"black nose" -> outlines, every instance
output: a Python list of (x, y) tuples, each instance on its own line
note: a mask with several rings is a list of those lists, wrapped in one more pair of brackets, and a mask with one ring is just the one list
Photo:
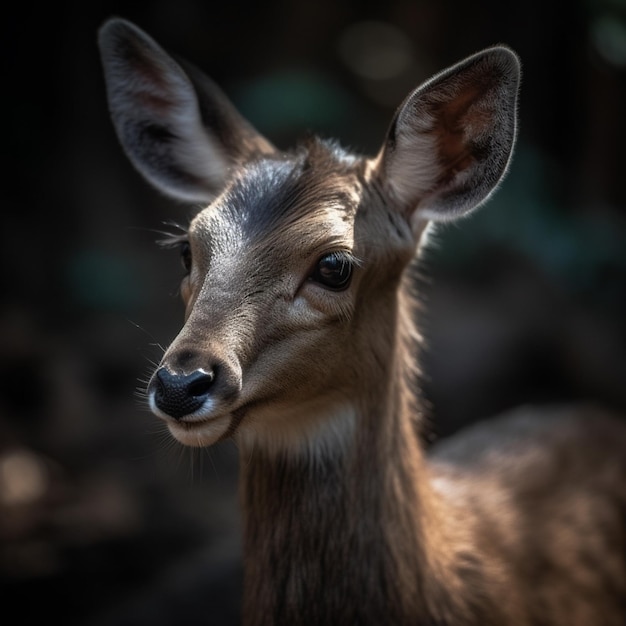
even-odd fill
[(188, 374), (180, 373), (172, 373), (163, 366), (157, 370), (152, 383), (154, 387), (154, 402), (160, 411), (174, 418), (179, 419), (199, 409), (209, 396), (215, 377), (213, 372), (208, 373), (200, 369), (194, 371)]

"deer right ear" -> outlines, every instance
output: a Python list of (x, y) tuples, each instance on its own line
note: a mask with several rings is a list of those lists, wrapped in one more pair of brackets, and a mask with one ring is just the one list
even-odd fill
[(478, 53), (437, 75), (410, 94), (395, 115), (385, 142), (375, 162), (376, 173), (395, 203), (399, 204), (413, 225), (424, 220), (449, 221), (468, 213), (487, 199), (505, 174), (514, 146), (516, 134), (516, 108), (520, 72), (519, 61), (510, 48), (494, 47)]
[(173, 198), (194, 203), (209, 203), (224, 187), (231, 165), (250, 158), (256, 154), (273, 152), (274, 148), (243, 119), (221, 91), (203, 74), (185, 63), (184, 67), (170, 56), (148, 35), (126, 20), (114, 18), (107, 21), (99, 30), (99, 44), (104, 71), (109, 108), (118, 137), (129, 159), (145, 178), (158, 189)]

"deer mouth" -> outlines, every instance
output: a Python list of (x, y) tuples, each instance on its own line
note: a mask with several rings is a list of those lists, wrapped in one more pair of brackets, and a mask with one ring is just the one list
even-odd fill
[(230, 438), (235, 434), (246, 414), (246, 407), (241, 407), (233, 411), (220, 415), (203, 418), (196, 418), (191, 421), (187, 420), (167, 420), (168, 427), (173, 437), (182, 444), (193, 447), (206, 447)]

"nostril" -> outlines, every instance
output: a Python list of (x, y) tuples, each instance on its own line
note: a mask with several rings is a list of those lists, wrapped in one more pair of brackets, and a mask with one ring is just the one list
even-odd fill
[(189, 394), (194, 397), (206, 396), (209, 392), (215, 378), (215, 375), (213, 371), (209, 372), (205, 372), (202, 370), (198, 370), (188, 377), (193, 379), (189, 381), (188, 386)]
[(156, 372), (154, 382), (154, 401), (157, 408), (162, 412), (174, 418), (181, 418), (200, 409), (209, 396), (216, 374), (199, 369), (188, 374), (171, 372), (166, 367), (161, 367)]

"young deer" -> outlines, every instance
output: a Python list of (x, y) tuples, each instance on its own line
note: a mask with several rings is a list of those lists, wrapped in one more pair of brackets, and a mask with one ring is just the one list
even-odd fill
[(422, 410), (415, 386), (418, 338), (411, 273), (430, 223), (461, 218), (487, 199), (505, 173), (515, 141), (519, 62), (508, 47), (487, 48), (441, 73), (413, 91), (397, 111), (378, 156), (365, 159), (342, 150), (336, 143), (313, 139), (291, 152), (280, 152), (244, 121), (214, 84), (186, 62), (176, 61), (135, 25), (113, 18), (99, 32), (110, 109), (117, 133), (130, 160), (153, 185), (175, 199), (204, 206), (179, 241), (186, 273), (181, 286), (187, 319), (148, 385), (150, 407), (183, 445), (204, 446), (232, 437), (241, 449), (240, 487), (245, 520), (244, 622), (248, 625), (506, 625), (624, 626), (626, 602), (626, 430), (619, 420), (590, 409), (522, 411), (473, 427), (424, 453), (418, 440)]

